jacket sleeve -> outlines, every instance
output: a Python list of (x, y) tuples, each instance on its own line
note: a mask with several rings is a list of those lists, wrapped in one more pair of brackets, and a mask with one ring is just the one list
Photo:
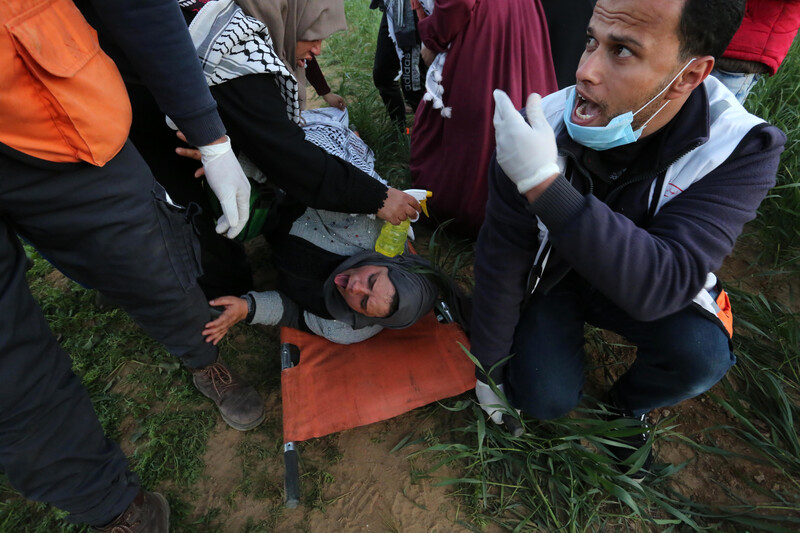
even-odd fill
[[(487, 372), (499, 361), (510, 355), (513, 336), (520, 314), (520, 308), (525, 296), (528, 274), (533, 264), (538, 245), (538, 228), (536, 218), (526, 210), (527, 202), (499, 167), (493, 157), (489, 167), (488, 185), (489, 189), (485, 220), (478, 236), (474, 269), (475, 281), (470, 337), (471, 351)], [(496, 383), (502, 383), (502, 369), (498, 366), (490, 375)], [(482, 373), (476, 369), (476, 375), (482, 379)]]
[(418, 23), (420, 38), (427, 48), (437, 53), (447, 50), (449, 43), (465, 28), (471, 17), (476, 0), (436, 0), (433, 12)]
[(241, 77), (212, 87), (212, 93), (219, 103), (221, 114), (230, 132), (235, 146), (247, 155), (270, 180), (293, 198), (310, 207), (348, 213), (376, 213), (382, 206), (387, 194), (387, 186), (343, 160), (327, 153), (321, 148), (306, 140), (302, 128), (288, 118), (285, 104), (273, 75), (259, 74)]
[(251, 291), (246, 295), (251, 298), (254, 306), (252, 320), (248, 323), (252, 324), (285, 326), (300, 329), (300, 315), (301, 311), (295, 302), (290, 299), (280, 291), (267, 291), (261, 292)]
[(210, 143), (225, 134), (225, 129), (216, 110), (216, 105), (209, 91), (184, 19), (176, 0), (75, 0), (76, 4), (100, 35), (104, 50), (117, 63), (124, 76), (129, 65), (155, 98), (161, 111), (170, 116), (187, 137), (191, 145), (200, 146)]
[[(646, 321), (656, 320), (688, 306), (704, 284), (708, 273), (716, 271), (732, 249), (745, 224), (756, 216), (757, 208), (775, 182), (778, 161), (786, 136), (774, 126), (756, 127), (741, 142), (730, 158), (716, 169), (664, 205), (645, 227), (640, 227), (628, 218), (590, 195), (582, 197), (571, 187), (550, 187), (529, 207), (548, 227), (553, 246), (574, 270), (635, 319)], [(572, 209), (560, 209), (564, 204), (576, 206)], [(572, 201), (578, 195), (577, 204)]]
[(306, 65), (306, 70), (305, 72), (307, 81), (310, 83), (319, 96), (323, 96), (331, 92), (331, 90), (326, 80), (319, 64), (315, 56), (311, 59), (307, 60)]

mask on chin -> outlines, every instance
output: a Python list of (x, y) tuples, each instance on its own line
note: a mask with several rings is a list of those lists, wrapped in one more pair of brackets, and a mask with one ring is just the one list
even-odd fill
[(571, 121), (572, 112), (575, 107), (576, 91), (574, 86), (568, 89), (566, 105), (563, 118), (569, 135), (573, 140), (586, 147), (598, 151), (602, 151), (632, 143), (638, 140), (646, 127), (670, 101), (665, 102), (639, 129), (633, 131), (632, 126), (634, 117), (662, 95), (696, 58), (692, 58), (668, 84), (654, 97), (635, 112), (629, 111), (613, 118), (606, 126), (594, 127), (577, 125)]

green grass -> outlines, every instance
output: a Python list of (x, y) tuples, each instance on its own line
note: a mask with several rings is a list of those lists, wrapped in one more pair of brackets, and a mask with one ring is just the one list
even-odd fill
[[(604, 450), (609, 436), (630, 431), (621, 423), (602, 420), (603, 404), (589, 397), (572, 416), (546, 423), (522, 418), (528, 433), (516, 439), (487, 421), (470, 394), (418, 410), (419, 416), (437, 420), (436, 428), (410, 434), (395, 446), (394, 453), (408, 453), (413, 483), (432, 480), (453, 490), (458, 524), (468, 531), (482, 531), (494, 524), (507, 531), (587, 532), (616, 531), (800, 531), (800, 442), (797, 429), (800, 400), (800, 317), (796, 291), (800, 266), (800, 147), (800, 52), (797, 45), (776, 76), (758, 85), (747, 106), (788, 133), (787, 149), (780, 166), (777, 185), (742, 239), (745, 250), (756, 250), (755, 278), (766, 290), (754, 293), (754, 284), (728, 280), (736, 317), (735, 349), (739, 361), (722, 383), (705, 396), (706, 405), (726, 414), (718, 425), (691, 432), (684, 431), (688, 420), (679, 407), (657, 422), (653, 446), (679, 445), (721, 466), (727, 461), (770, 473), (779, 482), (765, 487), (736, 470), (737, 486), (718, 480), (726, 501), (714, 503), (688, 498), (676, 480), (697, 458), (678, 464), (659, 463), (654, 480), (638, 485), (612, 467)], [(208, 480), (203, 458), (219, 423), (213, 407), (192, 387), (188, 374), (160, 346), (147, 338), (121, 310), (101, 311), (94, 306), (94, 293), (59, 280), (38, 256), (28, 279), (53, 331), (73, 359), (73, 367), (86, 385), (107, 435), (121, 443), (146, 485), (169, 496), (175, 532), (227, 532), (226, 519), (243, 500), (259, 502), (258, 514), (248, 519), (241, 532), (274, 532), (283, 514), (280, 418), (271, 418), (229, 450), (230, 468), (239, 471), (241, 480), (222, 503), (206, 508), (198, 487)], [(371, 80), (374, 39), (380, 15), (363, 0), (346, 0), (350, 30), (327, 41), (321, 61), (332, 89), (349, 100), (351, 121), (377, 155), (379, 172), (397, 187), (409, 186), (407, 138), (396, 135)], [(220, 345), (227, 360), (246, 373), (265, 397), (279, 390), (279, 365), (276, 340), (275, 331), (239, 326)], [(335, 481), (331, 467), (342, 459), (336, 438), (330, 437), (304, 443), (301, 458), (303, 506), (323, 513), (338, 501), (326, 499), (326, 488)], [(88, 529), (64, 523), (61, 511), (22, 499), (5, 481), (0, 481), (0, 532), (82, 532)], [(422, 232), (422, 246), (448, 274), (470, 287), (471, 244), (449, 234), (446, 227), (432, 235)], [(588, 345), (596, 366), (592, 375), (598, 389), (618, 374), (630, 357), (630, 347), (595, 330), (587, 331)], [(294, 530), (310, 531), (307, 515)], [(397, 529), (388, 518), (385, 530)]]
[(796, 40), (791, 51), (782, 64), (775, 76), (759, 83), (746, 102), (746, 107), (752, 112), (782, 129), (787, 135), (786, 150), (782, 156), (777, 178), (777, 184), (759, 210), (759, 216), (755, 224), (758, 237), (763, 251), (759, 260), (765, 269), (797, 274), (800, 269), (800, 226), (797, 222), (800, 217), (800, 137), (797, 132), (800, 121), (800, 40)]

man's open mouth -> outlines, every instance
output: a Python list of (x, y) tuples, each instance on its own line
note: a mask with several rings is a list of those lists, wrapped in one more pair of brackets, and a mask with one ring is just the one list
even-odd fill
[(580, 125), (588, 126), (600, 116), (602, 110), (599, 105), (587, 99), (580, 94), (576, 92), (575, 103), (575, 108), (573, 111), (573, 122)]

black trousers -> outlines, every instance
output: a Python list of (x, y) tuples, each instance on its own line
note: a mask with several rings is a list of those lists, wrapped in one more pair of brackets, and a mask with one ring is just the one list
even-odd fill
[(130, 142), (103, 168), (80, 163), (62, 164), (23, 160), (0, 154), (0, 396), (0, 469), (26, 498), (49, 503), (70, 513), (68, 520), (102, 526), (124, 511), (139, 489), (139, 480), (128, 468), (127, 460), (117, 445), (105, 437), (85, 388), (71, 369), (71, 359), (57, 343), (27, 285), (25, 274), (26, 256), (17, 236), (23, 237), (69, 277), (86, 286), (93, 287), (123, 307), (144, 330), (190, 367), (202, 367), (217, 360), (217, 348), (203, 341), (201, 330), (210, 317), (205, 298), (196, 283), (199, 267), (195, 234), (184, 210), (168, 204), (164, 192)]
[(392, 120), (401, 131), (405, 131), (405, 110), (404, 95), (405, 100), (414, 111), (417, 107), (424, 94), (424, 77), (426, 69), (424, 64), (420, 64), (423, 87), (418, 91), (408, 92), (401, 90), (401, 86), (396, 79), (400, 70), (400, 64), (395, 46), (389, 34), (387, 16), (384, 11), (379, 26), (373, 68), (373, 81), (385, 105), (387, 112)]
[(202, 207), (203, 213), (195, 218), (195, 226), (200, 244), (203, 274), (197, 281), (209, 300), (224, 295), (241, 295), (253, 289), (252, 273), (243, 245), (216, 233), (215, 229), (216, 223), (209, 200), (200, 180), (193, 177), (194, 172), (200, 167), (200, 162), (177, 155), (174, 149), (181, 144), (174, 132), (165, 123), (164, 115), (159, 109), (153, 97), (144, 85), (126, 83), (133, 111), (130, 139), (159, 182), (168, 192), (173, 201), (184, 206), (194, 203)]

